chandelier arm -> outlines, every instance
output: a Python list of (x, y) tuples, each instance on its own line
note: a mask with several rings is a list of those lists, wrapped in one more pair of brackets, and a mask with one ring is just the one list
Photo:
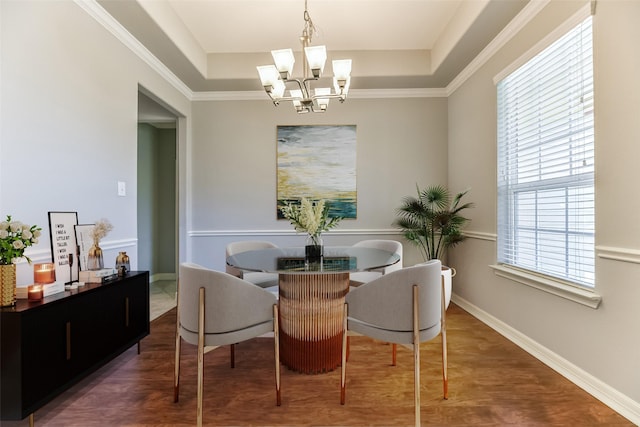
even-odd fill
[(307, 89), (305, 85), (298, 79), (292, 79), (290, 78), (282, 81), (286, 84), (292, 82), (298, 83), (297, 84), (302, 92), (305, 93), (307, 92)]
[[(323, 95), (314, 95), (310, 97), (311, 100), (322, 99), (330, 99), (343, 98), (344, 96), (343, 94), (333, 93), (329, 94)], [(280, 98), (283, 99), (285, 98)]]
[(303, 92), (306, 94), (306, 98), (311, 98), (311, 89), (309, 85), (309, 82), (318, 80), (319, 79), (314, 77), (304, 78), (303, 82), (305, 89)]

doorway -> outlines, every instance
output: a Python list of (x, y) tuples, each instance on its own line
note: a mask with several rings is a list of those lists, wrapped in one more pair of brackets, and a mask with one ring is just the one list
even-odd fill
[(178, 255), (177, 232), (177, 214), (178, 210), (177, 195), (177, 129), (178, 117), (145, 93), (139, 92), (138, 97), (137, 186), (137, 213), (138, 269), (150, 271), (150, 311), (152, 320), (175, 306), (175, 301)]

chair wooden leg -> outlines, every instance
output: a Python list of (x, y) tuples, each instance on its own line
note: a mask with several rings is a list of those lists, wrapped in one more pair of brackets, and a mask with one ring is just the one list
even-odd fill
[(197, 361), (197, 427), (202, 427), (203, 401), (203, 389), (204, 351), (204, 339), (205, 317), (205, 289), (200, 287), (199, 292), (198, 326), (198, 338)]
[(414, 359), (414, 395), (415, 417), (415, 426), (420, 427), (421, 423), (420, 418), (420, 352), (419, 325), (418, 286), (414, 284), (413, 289), (413, 337)]
[(442, 294), (441, 299), (442, 303), (441, 316), (441, 325), (442, 347), (442, 358), (443, 380), (443, 395), (445, 400), (448, 399), (448, 364), (446, 322), (446, 312), (445, 289), (444, 278), (442, 278)]
[(342, 344), (341, 367), (341, 390), (340, 401), (341, 405), (345, 405), (346, 393), (346, 373), (347, 351), (348, 342), (349, 342), (347, 335), (348, 335), (347, 327), (348, 309), (348, 305), (345, 303), (343, 313), (343, 335)]
[(180, 366), (181, 340), (179, 333), (176, 339), (175, 350), (175, 356), (174, 379), (174, 403), (177, 403), (179, 400), (179, 384)]
[(350, 352), (350, 347), (351, 337), (347, 335), (346, 352), (346, 359), (348, 362), (349, 358)]
[(281, 380), (280, 363), (279, 340), (279, 312), (277, 302), (273, 307), (274, 341), (274, 352), (275, 364), (276, 386), (276, 402), (277, 406), (281, 406)]
[(397, 356), (397, 344), (393, 343), (392, 346), (392, 366), (396, 366)]
[[(174, 385), (174, 403), (177, 403), (179, 399), (179, 386), (180, 364), (181, 345), (180, 328), (180, 316), (179, 301), (177, 301), (176, 316), (176, 325), (175, 348)], [(179, 287), (179, 280), (178, 285)]]

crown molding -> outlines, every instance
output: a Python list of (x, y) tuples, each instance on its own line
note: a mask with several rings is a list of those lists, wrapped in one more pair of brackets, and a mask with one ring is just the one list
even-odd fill
[[(445, 88), (418, 88), (414, 89), (350, 89), (348, 99), (377, 99), (400, 98), (424, 98), (447, 97), (447, 92)], [(264, 91), (212, 91), (208, 92), (193, 92), (192, 101), (251, 101), (255, 100), (262, 101), (269, 99)]]
[[(445, 88), (387, 89), (352, 89), (349, 93), (349, 98), (355, 99), (425, 98), (447, 97), (454, 93), (462, 84), (476, 72), (501, 48), (547, 5), (552, 0), (531, 0), (525, 7), (459, 75)], [(265, 94), (261, 91), (228, 91), (194, 92), (160, 61), (141, 43), (94, 0), (74, 0), (74, 2), (92, 17), (170, 84), (190, 101), (236, 101), (265, 100)]]
[(177, 90), (190, 100), (193, 98), (193, 92), (173, 73), (160, 61), (141, 43), (117, 21), (98, 4), (96, 0), (74, 0), (75, 3), (92, 17), (120, 41), (124, 45), (128, 48), (144, 62), (148, 65)]
[(502, 48), (541, 11), (551, 0), (531, 0), (523, 9), (465, 68), (460, 74), (453, 79), (446, 89), (448, 97), (451, 95), (465, 82), (485, 64), (492, 57)]

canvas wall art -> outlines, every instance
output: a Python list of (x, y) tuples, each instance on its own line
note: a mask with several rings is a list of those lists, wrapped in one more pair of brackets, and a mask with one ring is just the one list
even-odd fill
[[(330, 207), (329, 215), (347, 218), (357, 218), (356, 166), (356, 125), (321, 125), (287, 126), (277, 126), (277, 205), (280, 206), (288, 202), (297, 202), (303, 197), (313, 200), (324, 199)], [(281, 212), (277, 209), (278, 218), (282, 218)]]

